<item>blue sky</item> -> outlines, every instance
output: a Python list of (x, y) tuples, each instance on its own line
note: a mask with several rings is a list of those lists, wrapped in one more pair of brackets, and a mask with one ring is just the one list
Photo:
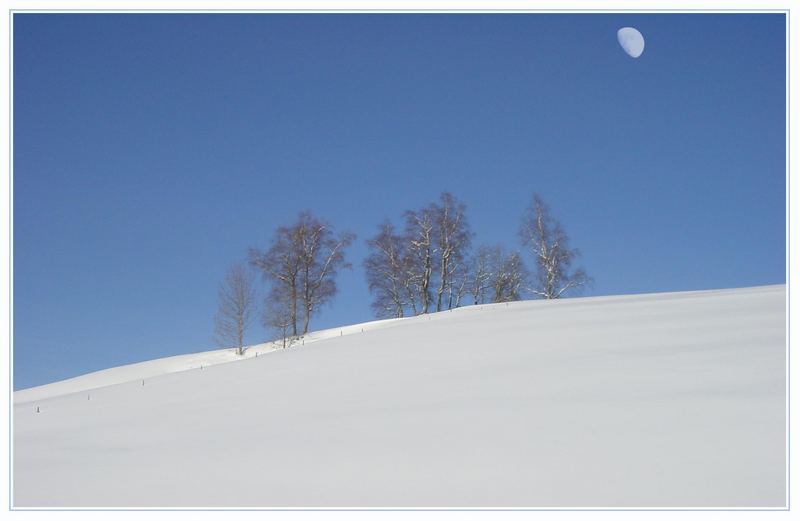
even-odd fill
[[(340, 296), (312, 324), (312, 330), (372, 319), (361, 261), (378, 223), (429, 203), (446, 189), (466, 203), (476, 242), (521, 248), (515, 233), (531, 192), (541, 192), (569, 234), (595, 284), (585, 296), (751, 286), (785, 283), (785, 25), (780, 14), (439, 14), (14, 15), (14, 188), (14, 389), (25, 388), (116, 365), (211, 348), (217, 286), (230, 265), (245, 258), (248, 247), (266, 248), (273, 230), (306, 209), (359, 236), (347, 255), (355, 268), (339, 275)], [(616, 43), (616, 30), (624, 26), (638, 27), (646, 39), (644, 55), (630, 59)], [(268, 333), (256, 326), (250, 341), (260, 341)]]

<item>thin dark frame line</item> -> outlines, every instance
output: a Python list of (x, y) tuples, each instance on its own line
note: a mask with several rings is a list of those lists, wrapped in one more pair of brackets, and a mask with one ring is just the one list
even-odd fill
[(394, 508), (346, 507), (292, 508), (288, 507), (264, 508), (247, 507), (239, 508), (216, 508), (212, 507), (206, 508), (191, 507), (139, 508), (60, 508), (56, 507), (50, 508), (39, 507), (35, 508), (18, 507), (9, 510), (24, 511), (160, 511), (166, 512), (177, 511), (573, 511), (577, 512), (598, 511), (635, 511), (639, 512), (660, 511), (684, 511), (699, 512), (710, 511), (779, 512), (788, 511), (788, 507), (762, 508), (719, 508), (709, 507), (687, 508), (646, 508), (642, 507), (622, 508), (606, 508), (602, 507), (594, 508), (561, 508), (549, 507), (537, 508), (511, 507), (507, 508), (499, 507), (474, 508), (460, 507), (438, 507), (424, 508), (416, 507), (404, 508), (400, 507)]
[(13, 337), (13, 247), (14, 243), (13, 238), (13, 105), (13, 13), (9, 14), (9, 56), (8, 69), (9, 77), (8, 81), (9, 97), (8, 101), (9, 117), (8, 129), (9, 135), (8, 141), (9, 151), (8, 155), (9, 175), (8, 185), (9, 191), (8, 197), (9, 207), (9, 221), (8, 225), (9, 243), (8, 269), (9, 291), (8, 301), (9, 307), (8, 315), (9, 323), (9, 347), (8, 351), (9, 369), (9, 458), (9, 510), (13, 502), (13, 485), (12, 474), (14, 454), (13, 449)]
[(786, 290), (787, 294), (786, 313), (786, 400), (786, 474), (787, 478), (786, 489), (786, 504), (787, 510), (791, 510), (791, 375), (791, 288), (790, 284), (791, 260), (791, 207), (790, 203), (791, 189), (791, 68), (791, 43), (790, 16), (787, 11), (786, 20), (786, 38), (787, 42), (786, 71), (786, 172), (787, 183), (786, 204), (786, 247), (787, 251), (786, 272)]
[(532, 13), (583, 13), (587, 14), (602, 13), (636, 14), (643, 13), (727, 13), (731, 14), (740, 13), (788, 13), (790, 9), (729, 9), (725, 10), (703, 9), (639, 9), (635, 10), (607, 9), (582, 10), (576, 9), (471, 9), (467, 10), (449, 9), (328, 9), (321, 10), (309, 9), (175, 9), (104, 9), (100, 10), (86, 9), (8, 9), (13, 13), (96, 13), (100, 14), (107, 13), (195, 13), (199, 14), (206, 13), (318, 13), (322, 14), (343, 13), (459, 13), (469, 14), (474, 13)]

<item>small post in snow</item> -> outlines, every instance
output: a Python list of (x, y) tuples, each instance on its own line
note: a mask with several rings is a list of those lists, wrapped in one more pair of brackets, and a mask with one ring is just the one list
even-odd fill
[(39, 413), (40, 411), (38, 404), (36, 408), (36, 413)]

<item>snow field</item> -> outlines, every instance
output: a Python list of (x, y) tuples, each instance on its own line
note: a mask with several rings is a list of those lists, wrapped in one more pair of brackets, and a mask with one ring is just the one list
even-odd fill
[(180, 373), (169, 360), (146, 362), (147, 378), (133, 365), (86, 377), (14, 393), (13, 504), (17, 507), (783, 507), (786, 501), (785, 289), (784, 285), (730, 290), (524, 302), (469, 307), (420, 317), (355, 325), (311, 335), (305, 345), (193, 370), (194, 362), (214, 358), (207, 353), (183, 356)]

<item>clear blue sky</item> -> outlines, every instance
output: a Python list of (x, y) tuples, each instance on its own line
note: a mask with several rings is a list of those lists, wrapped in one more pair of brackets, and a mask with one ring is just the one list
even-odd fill
[[(750, 286), (785, 282), (785, 16), (776, 14), (680, 15), (652, 14), (372, 15), (51, 15), (15, 14), (14, 23), (14, 388), (19, 389), (125, 363), (211, 348), (217, 286), (230, 265), (244, 258), (248, 247), (266, 247), (274, 229), (295, 219), (304, 208), (359, 236), (347, 255), (355, 268), (339, 277), (340, 296), (311, 325), (315, 329), (372, 319), (362, 265), (368, 238), (382, 219), (425, 205), (446, 189), (466, 203), (476, 242), (519, 248), (516, 232), (530, 193), (540, 191), (583, 254), (582, 263), (596, 281), (586, 296)], [(647, 40), (643, 56), (630, 59), (615, 41), (618, 27), (636, 26)], [(257, 326), (250, 341), (262, 340), (267, 333)]]

